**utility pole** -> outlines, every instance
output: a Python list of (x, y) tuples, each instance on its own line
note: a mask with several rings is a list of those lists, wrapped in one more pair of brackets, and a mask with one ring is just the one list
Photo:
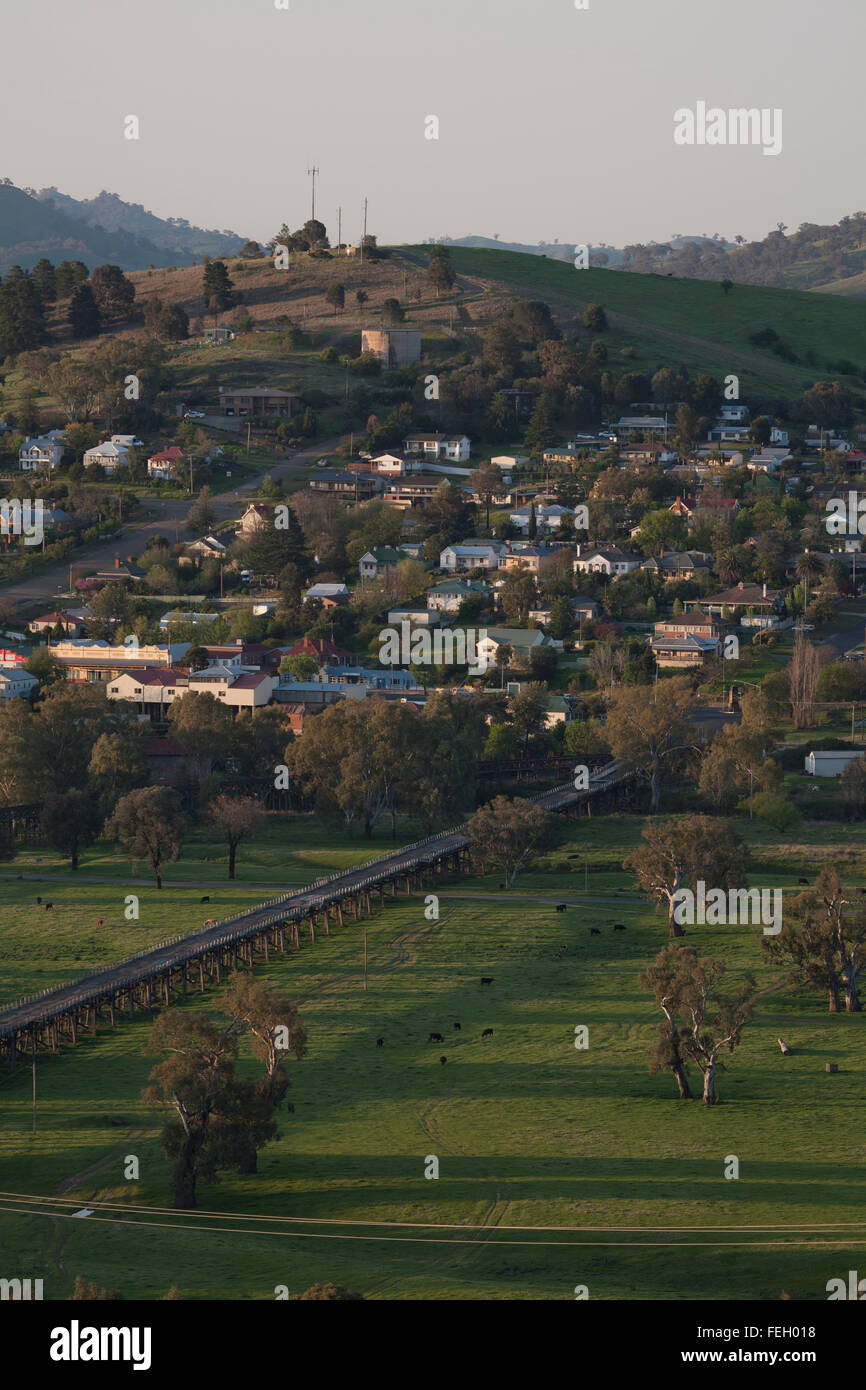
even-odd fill
[(31, 1034), (32, 1044), (32, 1086), (33, 1108), (33, 1132), (35, 1136), (37, 1128), (36, 1089), (36, 1041), (35, 1032)]
[(251, 421), (248, 420), (247, 425), (247, 442), (246, 451), (248, 455), (250, 453), (251, 431)]
[(341, 229), (342, 225), (342, 210), (340, 206), (338, 209), (338, 254), (340, 248), (342, 245), (342, 233)]
[(365, 931), (364, 936), (364, 992), (367, 992), (367, 934)]
[(365, 243), (367, 232), (368, 199), (365, 195), (364, 204), (363, 235), (361, 245), (361, 261), (364, 262)]
[(314, 165), (310, 168), (308, 168), (308, 175), (310, 175), (312, 179), (312, 198), (311, 219), (315, 221), (315, 182), (317, 174), (321, 171)]

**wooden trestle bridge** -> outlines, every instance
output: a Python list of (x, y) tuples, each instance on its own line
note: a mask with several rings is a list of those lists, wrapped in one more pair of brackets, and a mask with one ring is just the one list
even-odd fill
[[(301, 948), (304, 939), (315, 944), (317, 934), (369, 914), (388, 896), (408, 895), (448, 876), (472, 872), (470, 842), (463, 824), (278, 897), (234, 917), (206, 925), (199, 933), (178, 936), (107, 968), (16, 1002), (0, 1012), (0, 1049), (8, 1067), (14, 1067), (16, 1055), (32, 1055), (39, 1047), (55, 1051), (63, 1043), (75, 1043), (82, 1032), (96, 1035), (99, 1022), (115, 1027), (119, 1017), (130, 1016), (185, 998), (188, 992), (220, 984), (224, 975), (243, 963), (269, 959), (272, 952)], [(533, 805), (568, 816), (591, 814), (591, 809), (613, 810), (629, 796), (635, 769), (612, 762), (590, 775), (588, 789), (577, 790), (571, 782), (532, 797)]]

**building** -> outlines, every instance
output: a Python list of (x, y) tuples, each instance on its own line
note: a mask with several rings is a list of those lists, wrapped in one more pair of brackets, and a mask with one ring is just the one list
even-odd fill
[(333, 608), (349, 602), (349, 587), (344, 583), (318, 583), (311, 586), (303, 595), (303, 602), (311, 600), (318, 600), (325, 608)]
[(829, 751), (811, 751), (805, 759), (804, 770), (808, 775), (820, 777), (835, 777), (840, 776), (851, 762), (863, 757), (863, 750), (857, 751), (844, 750), (836, 751)]
[(577, 556), (573, 567), (575, 572), (598, 573), (614, 578), (630, 573), (641, 565), (643, 558), (634, 553), (622, 551), (619, 547), (613, 546), (583, 548), (581, 544), (577, 544)]
[(746, 466), (753, 472), (761, 471), (770, 475), (777, 472), (783, 463), (787, 462), (793, 458), (789, 449), (783, 446), (776, 447), (768, 446), (760, 451), (753, 454)]
[(19, 449), (19, 466), (22, 471), (52, 471), (59, 467), (64, 453), (64, 446), (62, 440), (50, 435), (34, 438), (28, 437)]
[(171, 446), (149, 457), (147, 461), (147, 472), (149, 478), (172, 479), (175, 475), (173, 470), (175, 465), (186, 465), (186, 456), (183, 450), (177, 446)]
[(725, 624), (716, 617), (697, 608), (690, 612), (670, 616), (656, 622), (654, 629), (656, 635), (665, 637), (694, 635), (704, 638), (721, 638), (725, 631)]
[(421, 360), (421, 330), (408, 328), (362, 329), (361, 352), (375, 355), (387, 371), (412, 365)]
[(190, 647), (189, 642), (142, 646), (134, 639), (129, 639), (123, 646), (112, 646), (104, 641), (68, 639), (50, 645), (51, 655), (65, 668), (67, 679), (80, 682), (106, 685), (125, 672), (142, 671), (149, 668), (168, 669), (181, 660)]
[(389, 480), (386, 484), (382, 500), (387, 504), (403, 509), (409, 509), (416, 506), (422, 506), (433, 498), (443, 486), (447, 486), (446, 479), (440, 474), (413, 473), (409, 476)]
[(218, 559), (226, 553), (227, 546), (216, 537), (211, 534), (192, 542), (186, 547), (186, 557), (194, 557), (201, 560), (210, 559)]
[(492, 591), (489, 585), (480, 581), (450, 580), (437, 585), (428, 591), (426, 597), (427, 606), (429, 610), (456, 616), (465, 599), (477, 598), (487, 603), (491, 597)]
[(40, 616), (30, 621), (27, 626), (31, 632), (38, 633), (52, 632), (60, 624), (65, 634), (72, 637), (78, 637), (84, 630), (84, 622), (82, 616), (63, 610), (58, 610)]
[(241, 387), (243, 388), (220, 388), (219, 413), (227, 417), (257, 418), (261, 419), (274, 417), (287, 418), (293, 416), (302, 409), (302, 403), (298, 396), (290, 392), (268, 388)]
[(114, 567), (110, 570), (97, 572), (96, 579), (98, 584), (110, 581), (124, 580), (137, 581), (146, 579), (147, 574), (144, 569), (134, 563), (131, 558), (123, 561), (120, 556), (115, 556)]
[(471, 454), (471, 440), (465, 435), (451, 435), (438, 432), (415, 431), (407, 435), (404, 441), (404, 449), (407, 454), (423, 455), (427, 460), (446, 461), (461, 463), (469, 461)]
[(540, 578), (554, 570), (558, 559), (562, 553), (562, 548), (548, 545), (544, 543), (534, 544), (518, 542), (509, 542), (501, 562), (501, 568), (507, 571), (524, 571)]
[(699, 578), (708, 574), (710, 557), (708, 553), (695, 551), (681, 552), (666, 552), (662, 551), (659, 556), (650, 556), (643, 561), (639, 568), (655, 574), (667, 583)]
[(498, 570), (506, 548), (502, 543), (472, 540), (447, 546), (440, 554), (439, 565), (441, 569), (455, 571), (479, 568), (489, 570)]
[(666, 437), (668, 426), (665, 418), (657, 416), (623, 416), (615, 426), (617, 439), (624, 441), (633, 437), (638, 434), (648, 435), (653, 438), (659, 435)]
[(705, 636), (690, 632), (674, 633), (657, 631), (661, 625), (657, 624), (651, 643), (651, 649), (659, 667), (678, 668), (691, 668), (704, 666), (719, 658), (721, 651), (721, 639), (716, 636)]
[(319, 470), (309, 478), (309, 488), (318, 492), (324, 492), (341, 496), (350, 501), (368, 500), (383, 491), (385, 484), (381, 476), (367, 472), (328, 470)]
[(374, 579), (390, 568), (395, 568), (408, 559), (406, 554), (395, 547), (377, 547), (361, 556), (359, 563), (359, 574), (362, 579)]
[(524, 535), (528, 535), (532, 514), (535, 516), (538, 534), (550, 534), (559, 529), (565, 516), (575, 517), (575, 510), (558, 504), (547, 505), (539, 503), (519, 508), (510, 514), (509, 522)]
[(39, 685), (38, 679), (18, 665), (8, 666), (3, 664), (0, 668), (0, 699), (5, 700), (16, 698), (27, 698)]
[(269, 504), (251, 503), (246, 508), (239, 521), (237, 533), (240, 538), (249, 538), (257, 531), (274, 523), (275, 513), (274, 506)]
[(518, 469), (529, 466), (530, 460), (529, 456), (513, 454), (514, 455), (500, 455), (492, 457), (490, 461), (491, 465), (501, 470), (504, 475), (513, 475)]
[(478, 663), (482, 665), (485, 660), (491, 669), (496, 663), (496, 652), (503, 647), (511, 648), (511, 665), (530, 665), (532, 651), (547, 647), (557, 651), (562, 650), (562, 643), (552, 639), (540, 629), (485, 628), (483, 635), (479, 634), (477, 642)]
[(232, 341), (235, 337), (235, 333), (232, 327), (225, 325), (216, 325), (204, 328), (203, 341), (207, 343), (223, 344)]
[(251, 711), (269, 704), (280, 679), (276, 675), (257, 670), (236, 669), (221, 665), (208, 667), (200, 671), (186, 671), (182, 669), (149, 669), (123, 672), (107, 683), (106, 695), (110, 699), (127, 701), (136, 705), (139, 714), (157, 721), (163, 719), (166, 708), (188, 692), (211, 694), (215, 700), (236, 711), (243, 709)]
[(782, 591), (769, 590), (767, 584), (745, 583), (741, 581), (737, 586), (708, 597), (685, 601), (684, 607), (689, 611), (698, 608), (713, 616), (724, 617), (738, 609), (745, 610), (739, 624), (746, 627), (769, 628), (778, 625), (784, 613), (784, 596)]
[(441, 620), (439, 611), (432, 607), (407, 606), (390, 610), (387, 615), (387, 622), (389, 626), (399, 628), (401, 623), (405, 621), (409, 623), (411, 629), (420, 628), (432, 628), (440, 626)]
[(112, 443), (111, 441), (106, 441), (83, 453), (83, 463), (86, 470), (92, 467), (101, 467), (106, 474), (114, 474), (121, 468), (128, 467), (129, 463), (128, 451), (125, 446)]

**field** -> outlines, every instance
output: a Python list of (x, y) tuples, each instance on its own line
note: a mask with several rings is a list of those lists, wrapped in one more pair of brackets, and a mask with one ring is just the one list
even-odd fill
[[(693, 928), (698, 950), (728, 957), (731, 975), (752, 969), (767, 992), (719, 1084), (719, 1106), (678, 1102), (670, 1074), (648, 1075), (645, 1057), (658, 1017), (636, 978), (666, 940), (666, 920), (643, 901), (620, 861), (640, 835), (641, 817), (619, 816), (572, 824), (558, 845), (506, 895), (494, 878), (442, 881), (439, 920), (426, 920), (423, 897), (399, 898), (367, 919), (256, 969), (297, 999), (310, 1036), (309, 1055), (289, 1066), (295, 1112), (282, 1118), (280, 1141), (261, 1152), (258, 1175), (200, 1187), (196, 1214), (174, 1214), (156, 1117), (139, 1098), (153, 1059), (143, 1054), (150, 1024), (130, 1021), (37, 1064), (37, 1133), (33, 1137), (29, 1067), (0, 1080), (0, 1235), (8, 1273), (45, 1278), (46, 1298), (66, 1297), (77, 1273), (132, 1297), (161, 1298), (173, 1282), (187, 1298), (271, 1299), (278, 1284), (296, 1294), (317, 1280), (335, 1280), (376, 1299), (571, 1299), (580, 1283), (597, 1299), (825, 1299), (825, 1282), (855, 1266), (866, 1218), (866, 1144), (861, 1121), (866, 1044), (862, 1015), (829, 1017), (821, 994), (779, 991), (779, 973), (765, 964), (757, 927)], [(843, 859), (852, 882), (863, 879), (864, 827), (804, 826), (794, 839), (740, 820), (756, 859), (750, 884), (788, 888), (823, 862)], [(321, 858), (312, 847), (326, 838), (296, 819), (275, 826), (256, 872), (267, 884), (282, 854), (288, 885), (387, 848), (330, 837)], [(175, 880), (220, 877), (204, 843), (174, 866)], [(162, 891), (178, 931), (206, 911), (171, 883)], [(52, 898), (89, 914), (93, 884), (56, 883)], [(219, 889), (219, 916), (250, 889), (252, 862), (241, 859), (242, 884)], [(18, 936), (34, 944), (46, 931), (45, 919), (17, 909)], [(77, 945), (85, 968), (93, 927), (69, 921), (65, 951)], [(22, 903), (37, 885), (2, 880), (2, 901)], [(183, 1006), (216, 1014), (221, 998), (216, 990)], [(23, 961), (16, 983), (36, 987), (41, 964)], [(140, 1180), (123, 1181), (123, 1160), (131, 1153), (140, 1159)], [(54, 1195), (53, 1215), (30, 1215), (36, 1196)], [(722, 1176), (729, 1154), (741, 1160), (739, 1181)], [(578, 1024), (589, 1028), (588, 1050), (573, 1046)], [(368, 991), (363, 990), (363, 930), (368, 937)], [(81, 872), (101, 871), (97, 846)], [(423, 1176), (432, 1156), (440, 1161), (438, 1180)], [(69, 1220), (85, 1203), (94, 1216)], [(779, 1034), (794, 1051), (781, 1056)]]

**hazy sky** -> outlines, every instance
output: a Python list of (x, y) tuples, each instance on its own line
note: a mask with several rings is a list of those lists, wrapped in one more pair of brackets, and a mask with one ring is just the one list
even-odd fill
[[(262, 239), (309, 216), (309, 163), (318, 165), (317, 211), (336, 239), (336, 208), (343, 205), (344, 239), (358, 238), (364, 194), (370, 199), (369, 230), (388, 242), (498, 232), (503, 240), (625, 244), (684, 232), (760, 237), (778, 223), (830, 222), (865, 205), (862, 60), (866, 35), (866, 0), (589, 0), (584, 12), (569, 0), (293, 0), (286, 12), (263, 0), (33, 0), (6, 7), (0, 110), (4, 152), (0, 172), (20, 186), (53, 186), (80, 198), (108, 189), (159, 214)], [(784, 145), (776, 158), (753, 146), (676, 146), (673, 111), (701, 102), (718, 107), (781, 108)], [(140, 120), (139, 141), (124, 139), (124, 117)], [(439, 116), (439, 140), (425, 139), (425, 117)]]

